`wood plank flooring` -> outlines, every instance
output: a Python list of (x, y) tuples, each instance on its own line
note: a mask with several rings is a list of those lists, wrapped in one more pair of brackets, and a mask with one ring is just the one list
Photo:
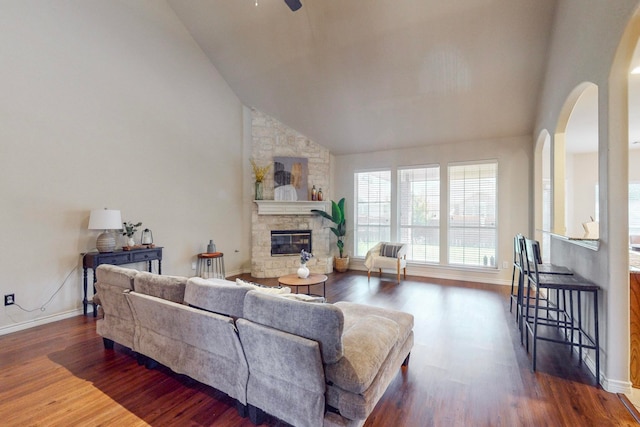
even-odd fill
[[(618, 397), (595, 386), (595, 379), (566, 347), (548, 343), (539, 344), (538, 372), (531, 373), (529, 356), (521, 345), (514, 319), (509, 312), (508, 288), (504, 287), (409, 277), (399, 285), (394, 283), (394, 276), (372, 277), (369, 284), (365, 272), (332, 273), (326, 287), (329, 302), (344, 300), (408, 311), (415, 316), (415, 343), (408, 368), (400, 371), (366, 423), (366, 427), (399, 426), (630, 426), (637, 424)], [(216, 390), (163, 368), (148, 370), (138, 365), (129, 350), (117, 345), (114, 351), (104, 350), (101, 339), (95, 332), (94, 317), (80, 316), (0, 337), (0, 426), (251, 426), (250, 420), (239, 417), (231, 399)], [(280, 421), (269, 417), (264, 426), (286, 426)], [(276, 279), (254, 279), (259, 283), (276, 284)]]

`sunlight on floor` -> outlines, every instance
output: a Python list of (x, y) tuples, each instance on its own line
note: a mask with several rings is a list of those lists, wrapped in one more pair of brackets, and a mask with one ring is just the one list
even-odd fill
[(625, 395), (627, 396), (627, 397), (635, 407), (639, 410), (640, 410), (640, 389), (634, 388), (633, 387), (631, 393)]

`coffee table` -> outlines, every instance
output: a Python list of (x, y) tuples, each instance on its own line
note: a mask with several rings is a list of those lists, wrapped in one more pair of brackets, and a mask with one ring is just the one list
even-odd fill
[(298, 277), (297, 274), (289, 274), (278, 278), (279, 284), (295, 288), (297, 294), (299, 289), (297, 288), (307, 286), (307, 295), (313, 295), (310, 292), (310, 287), (316, 285), (322, 284), (323, 288), (323, 292), (322, 296), (325, 297), (325, 292), (326, 282), (328, 278), (326, 275), (320, 274), (311, 274), (306, 278), (303, 279)]

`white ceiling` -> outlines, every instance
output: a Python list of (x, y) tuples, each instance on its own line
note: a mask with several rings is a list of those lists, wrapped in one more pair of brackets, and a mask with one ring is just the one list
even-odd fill
[(292, 13), (282, 0), (254, 0), (167, 0), (178, 16), (243, 103), (274, 117), (337, 154), (365, 152), (395, 148), (504, 137), (532, 135), (539, 92), (545, 70), (548, 44), (556, 1), (550, 0), (302, 0), (303, 8)]

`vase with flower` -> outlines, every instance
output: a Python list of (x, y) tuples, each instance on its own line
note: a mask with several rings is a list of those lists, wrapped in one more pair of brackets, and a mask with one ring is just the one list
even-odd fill
[(269, 170), (271, 165), (269, 164), (265, 166), (258, 166), (256, 162), (252, 159), (250, 160), (255, 178), (255, 196), (254, 200), (263, 200), (263, 181), (266, 175)]
[(122, 235), (127, 237), (127, 245), (125, 246), (131, 247), (135, 246), (135, 243), (134, 236), (137, 230), (142, 224), (143, 223), (139, 222), (135, 224), (131, 222), (124, 222), (123, 225), (123, 230)]
[(298, 277), (304, 279), (308, 277), (310, 273), (310, 272), (306, 264), (313, 256), (312, 254), (308, 252), (303, 249), (300, 254), (300, 266), (297, 271), (297, 273)]

